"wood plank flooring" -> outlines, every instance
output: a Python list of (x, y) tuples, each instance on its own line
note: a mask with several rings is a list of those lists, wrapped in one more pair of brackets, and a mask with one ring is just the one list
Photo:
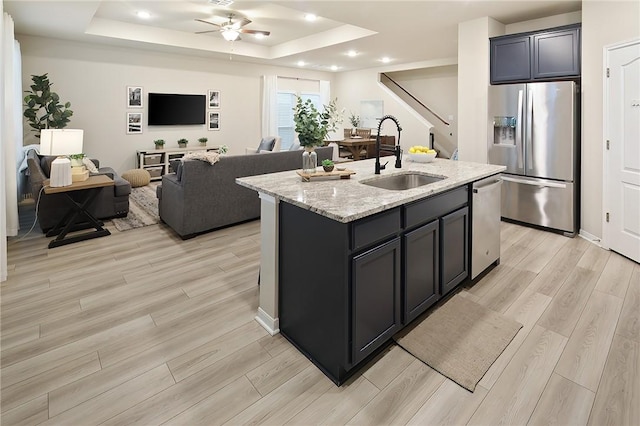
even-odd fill
[[(640, 266), (616, 253), (605, 251), (580, 238), (573, 239), (509, 223), (501, 224), (502, 263), (479, 281), (460, 289), (464, 295), (525, 325), (471, 394), (392, 344), (341, 387), (337, 387), (280, 335), (271, 336), (254, 321), (258, 303), (259, 220), (182, 241), (163, 224), (122, 232), (109, 227), (114, 235), (48, 250), (48, 240), (37, 229), (23, 239), (10, 239), (8, 247), (9, 279), (1, 285), (0, 343), (1, 425), (128, 425), (307, 424), (516, 425), (568, 424), (577, 425), (640, 425)], [(22, 229), (30, 228), (34, 207), (21, 204)]]

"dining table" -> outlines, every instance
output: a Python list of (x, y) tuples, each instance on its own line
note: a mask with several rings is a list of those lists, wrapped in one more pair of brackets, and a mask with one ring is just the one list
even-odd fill
[(351, 154), (353, 156), (353, 160), (356, 161), (367, 157), (367, 147), (376, 143), (376, 138), (365, 138), (353, 137), (351, 138), (347, 138), (336, 142), (339, 146), (344, 148), (348, 150)]

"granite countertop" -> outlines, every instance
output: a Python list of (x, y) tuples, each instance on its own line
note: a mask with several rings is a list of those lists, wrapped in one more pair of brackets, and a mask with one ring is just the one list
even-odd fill
[[(411, 162), (405, 155), (400, 169), (394, 168), (395, 158), (391, 156), (381, 159), (381, 163), (389, 162), (379, 176), (374, 174), (375, 159), (341, 163), (335, 165), (357, 172), (348, 179), (340, 179), (314, 180), (310, 182), (303, 182), (300, 176), (293, 170), (269, 174), (238, 178), (236, 182), (240, 185), (272, 196), (280, 200), (312, 211), (340, 222), (346, 223), (420, 199), (428, 197), (501, 172), (505, 170), (504, 166), (437, 159), (430, 163), (421, 163)], [(405, 173), (410, 171), (446, 177), (446, 179), (430, 184), (407, 190), (397, 191), (373, 187), (360, 182), (391, 175)]]

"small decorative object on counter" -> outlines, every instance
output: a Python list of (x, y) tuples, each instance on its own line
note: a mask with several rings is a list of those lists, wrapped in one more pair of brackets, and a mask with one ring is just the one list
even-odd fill
[(302, 167), (303, 172), (310, 174), (316, 172), (317, 164), (317, 154), (313, 146), (307, 146), (304, 151), (302, 155), (303, 166)]
[(188, 140), (183, 138), (177, 141), (180, 148), (185, 148), (187, 145), (188, 144)]
[(199, 141), (201, 145), (205, 146), (208, 140), (208, 138), (204, 137), (202, 137), (197, 140)]
[(158, 149), (162, 149), (165, 143), (165, 141), (161, 139), (157, 139), (159, 140), (154, 140), (155, 148)]
[(326, 159), (322, 161), (322, 165), (325, 172), (332, 172), (334, 169), (334, 163), (333, 161), (329, 159)]

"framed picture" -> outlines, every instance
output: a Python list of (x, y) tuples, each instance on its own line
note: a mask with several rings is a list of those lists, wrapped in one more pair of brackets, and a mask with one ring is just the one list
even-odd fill
[(219, 108), (220, 106), (220, 91), (216, 90), (209, 90), (208, 92), (208, 96), (209, 108)]
[(127, 113), (127, 134), (142, 134), (142, 113), (134, 112), (136, 113)]
[(139, 86), (127, 86), (127, 104), (128, 108), (143, 108), (143, 88)]
[(218, 112), (209, 112), (209, 117), (208, 130), (214, 130), (216, 131), (220, 129), (220, 121), (219, 123), (220, 113)]

